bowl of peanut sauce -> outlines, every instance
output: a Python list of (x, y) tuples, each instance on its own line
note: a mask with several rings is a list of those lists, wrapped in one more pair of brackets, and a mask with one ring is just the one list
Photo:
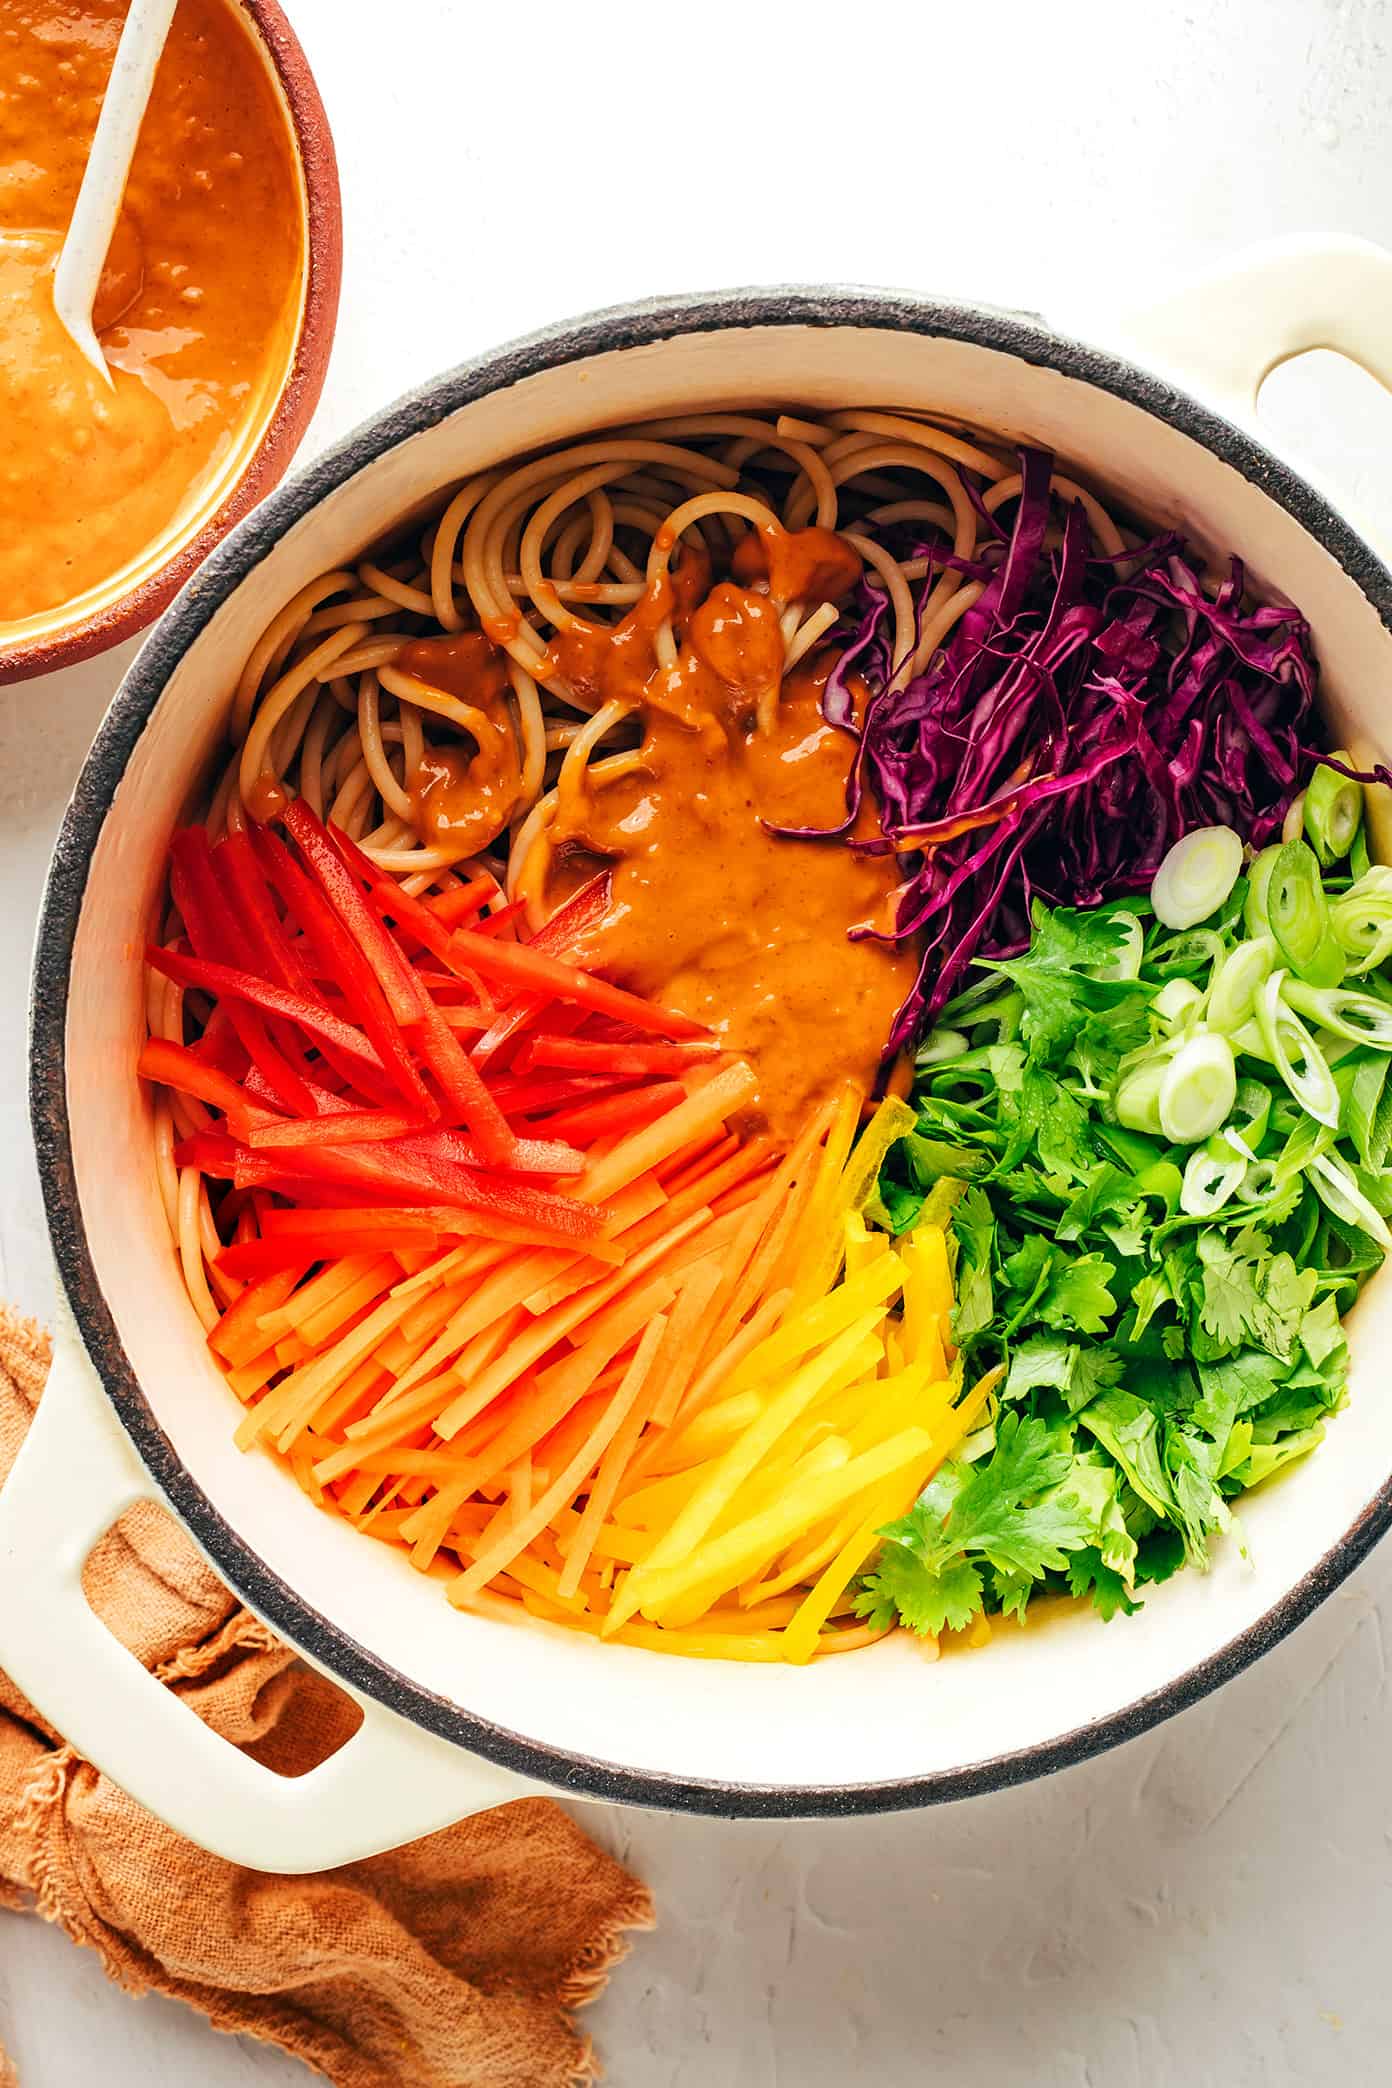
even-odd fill
[(180, 0), (158, 69), (93, 314), (111, 381), (88, 364), (54, 313), (51, 277), (82, 174), (125, 13), (125, 0), (0, 0), (0, 426), (0, 682), (19, 681), (106, 649), (150, 622), (229, 527), (281, 477), (308, 422), (323, 383), (335, 321), (341, 271), (341, 215), (336, 162), (325, 113), (303, 53), (275, 0)]

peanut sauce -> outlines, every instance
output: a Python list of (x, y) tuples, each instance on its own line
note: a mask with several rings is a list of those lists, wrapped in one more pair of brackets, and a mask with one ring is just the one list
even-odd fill
[(767, 526), (747, 531), (735, 547), (732, 560), (733, 577), (747, 585), (759, 579), (767, 579), (771, 596), (780, 603), (796, 600), (816, 604), (839, 600), (856, 585), (862, 570), (858, 552), (834, 531), (814, 525), (794, 532)]
[(485, 634), (466, 630), (453, 636), (415, 640), (398, 651), (392, 665), (469, 707), (475, 715), (470, 726), (476, 748), (428, 748), (412, 791), (423, 838), (428, 845), (448, 850), (453, 860), (462, 860), (489, 846), (502, 833), (518, 804), (521, 791), (521, 759), (509, 705), (506, 661)]
[(113, 381), (90, 367), (52, 308), (52, 269), (72, 210), (126, 9), (122, 0), (0, 0), (0, 429), (0, 630), (60, 607), (127, 569), (204, 493), (278, 388), (294, 344), (303, 276), (303, 208), (291, 137), (266, 69), (228, 0), (181, 0), (158, 69), (92, 316)]
[[(640, 706), (642, 767), (561, 800), (551, 832), (557, 886), (574, 885), (608, 863), (612, 881), (612, 909), (592, 935), (591, 954), (606, 974), (707, 1024), (724, 1044), (749, 1058), (760, 1081), (756, 1112), (779, 1137), (792, 1137), (813, 1108), (847, 1076), (870, 1090), (895, 1012), (914, 981), (913, 952), (868, 940), (849, 941), (853, 925), (891, 926), (895, 858), (853, 856), (842, 839), (792, 839), (771, 832), (765, 822), (789, 826), (839, 826), (855, 742), (823, 719), (821, 697), (836, 657), (824, 651), (783, 677), (783, 642), (771, 598), (726, 580), (707, 590), (708, 566), (687, 550), (664, 588), (642, 600), (611, 634), (579, 626), (552, 641), (553, 667), (592, 700), (624, 695)], [(663, 613), (673, 613), (681, 639), (676, 669), (658, 669), (651, 639)], [(803, 549), (806, 570), (827, 572), (824, 543)], [(756, 721), (759, 698), (778, 691), (771, 729)], [(864, 806), (859, 832), (877, 831), (872, 807)]]

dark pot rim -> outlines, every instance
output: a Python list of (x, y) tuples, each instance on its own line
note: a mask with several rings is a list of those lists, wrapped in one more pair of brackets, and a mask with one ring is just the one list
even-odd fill
[(0, 687), (21, 682), (102, 653), (148, 626), (199, 567), (209, 552), (283, 477), (306, 430), (323, 389), (336, 326), (342, 275), (342, 207), (337, 162), (327, 115), (306, 56), (277, 0), (228, 0), (250, 18), (284, 96), (305, 193), (305, 282), (302, 308), (292, 353), (287, 355), (279, 393), (259, 439), (213, 513), (197, 533), (174, 548), (166, 560), (145, 579), (86, 614), (35, 637), (0, 646)]
[(526, 1778), (597, 1799), (722, 1817), (812, 1817), (887, 1811), (955, 1799), (1015, 1784), (1088, 1758), (1141, 1733), (1206, 1695), (1279, 1642), (1351, 1573), (1392, 1523), (1392, 1474), (1334, 1547), (1270, 1609), (1216, 1653), (1121, 1710), (1030, 1747), (917, 1777), (830, 1785), (733, 1783), (631, 1768), (520, 1735), (469, 1712), (406, 1677), (300, 1598), (232, 1528), (186, 1470), (143, 1397), (97, 1279), (77, 1195), (66, 1102), (65, 1031), (73, 947), (91, 858), (119, 781), (170, 672), (225, 599), (280, 538), (330, 493), (380, 455), (475, 400), (538, 373), (607, 353), (695, 333), (772, 326), (857, 327), (947, 339), (1003, 352), (1098, 387), (1191, 437), (1274, 500), (1336, 561), (1392, 631), (1392, 574), (1320, 494), (1247, 434), (1157, 377), (1108, 353), (1051, 333), (1034, 317), (857, 287), (792, 287), (700, 294), (611, 308), (551, 327), (477, 357), (399, 400), (281, 485), (220, 544), (149, 636), (117, 693), (78, 781), (55, 851), (41, 914), (33, 977), (30, 1099), (41, 1182), (57, 1265), (84, 1340), (123, 1427), (170, 1505), (238, 1596), (333, 1676), (416, 1724)]

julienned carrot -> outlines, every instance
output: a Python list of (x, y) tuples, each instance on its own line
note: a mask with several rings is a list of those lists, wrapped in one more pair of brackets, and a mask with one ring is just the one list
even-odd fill
[(720, 1282), (720, 1259), (717, 1253), (693, 1264), (683, 1275), (683, 1280), (669, 1320), (669, 1335), (655, 1372), (652, 1420), (656, 1429), (670, 1427), (688, 1384), (695, 1363), (696, 1331)]
[(334, 1262), (290, 1296), (282, 1305), (263, 1314), (258, 1323), (269, 1340), (303, 1324), (324, 1304), (339, 1296), (370, 1271), (381, 1276), (382, 1287), (393, 1278), (395, 1266), (390, 1256), (350, 1256)]
[(536, 1284), (577, 1259), (569, 1250), (544, 1248), (513, 1257), (475, 1286), (470, 1297), (442, 1330), (431, 1347), (399, 1381), (397, 1390), (402, 1393), (439, 1369), (480, 1332), (523, 1304)]
[(601, 1202), (654, 1167), (657, 1163), (715, 1125), (725, 1123), (753, 1101), (757, 1084), (750, 1067), (740, 1063), (724, 1068), (687, 1095), (687, 1099), (651, 1125), (636, 1132), (605, 1157), (588, 1167), (575, 1192), (590, 1202)]
[(248, 1361), (266, 1346), (266, 1340), (257, 1323), (259, 1316), (282, 1304), (294, 1288), (299, 1276), (308, 1265), (308, 1258), (302, 1255), (298, 1272), (292, 1266), (250, 1285), (224, 1314), (208, 1336), (209, 1346), (228, 1363), (235, 1366)]
[[(675, 1341), (672, 1331), (676, 1314), (667, 1317), (663, 1335), (657, 1346), (640, 1394), (623, 1417), (599, 1464), (583, 1511), (565, 1549), (565, 1563), (558, 1582), (558, 1594), (563, 1600), (575, 1595), (589, 1562), (595, 1543), (637, 1443), (661, 1393), (660, 1371), (661, 1361)], [(642, 1352), (641, 1343), (634, 1362)]]
[[(742, 1149), (704, 1175), (697, 1175), (680, 1188), (672, 1185), (666, 1201), (656, 1213), (628, 1236), (636, 1242), (649, 1236), (701, 1206), (714, 1207), (733, 1189), (765, 1171), (773, 1142), (755, 1137)], [(605, 1207), (613, 1211), (615, 1199), (611, 1199)]]
[(745, 1280), (771, 1225), (776, 1223), (785, 1206), (790, 1191), (800, 1182), (832, 1111), (829, 1107), (809, 1124), (778, 1167), (764, 1196), (751, 1206), (728, 1258), (725, 1277), (712, 1305), (711, 1322), (704, 1349), (707, 1356), (734, 1332), (744, 1314), (734, 1306), (737, 1298), (747, 1298), (751, 1287)]
[(513, 1521), (492, 1547), (477, 1557), (449, 1590), (451, 1601), (461, 1606), (526, 1546), (570, 1499), (606, 1449), (639, 1396), (664, 1334), (667, 1323), (660, 1313), (646, 1327), (628, 1370), (600, 1417), (562, 1471), (526, 1514)]

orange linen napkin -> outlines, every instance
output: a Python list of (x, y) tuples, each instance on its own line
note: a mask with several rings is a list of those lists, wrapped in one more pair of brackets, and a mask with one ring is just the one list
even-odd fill
[[(623, 1932), (652, 1923), (647, 1892), (548, 1800), (521, 1800), (367, 1862), (297, 1880), (240, 1870), (180, 1839), (74, 1753), (0, 1673), (0, 1905), (30, 1906), (99, 1953), (109, 1974), (136, 1994), (152, 1988), (195, 2005), (221, 2031), (252, 2034), (282, 2046), (343, 2088), (583, 2088), (600, 2070), (568, 2013), (596, 1995), (625, 1947)], [(89, 1599), (120, 1638), (217, 1730), (274, 1768), (297, 1774), (327, 1756), (356, 1724), (356, 1710), (235, 1602), (169, 1515), (148, 1503), (130, 1511), (96, 1548), (86, 1574)], [(8, 1472), (43, 1386), (50, 1350), (46, 1334), (0, 1307), (0, 1479)], [(0, 2051), (0, 2088), (14, 2078)]]

